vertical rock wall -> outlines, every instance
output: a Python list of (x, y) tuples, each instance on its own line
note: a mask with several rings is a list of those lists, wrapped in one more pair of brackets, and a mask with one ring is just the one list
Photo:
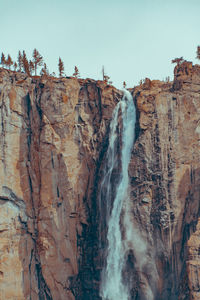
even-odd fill
[[(131, 184), (131, 209), (134, 216), (134, 226), (138, 228), (145, 242), (147, 249), (148, 262), (144, 263), (141, 269), (135, 266), (136, 281), (133, 285), (134, 300), (137, 294), (142, 300), (144, 281), (141, 274), (145, 273), (145, 279), (150, 285), (157, 299), (200, 299), (199, 286), (199, 226), (200, 190), (200, 66), (192, 66), (192, 63), (185, 62), (175, 68), (175, 76), (173, 84), (147, 80), (143, 85), (134, 89), (133, 94), (138, 108), (139, 118), (138, 125), (139, 135), (133, 150), (131, 163), (129, 168)], [(156, 272), (152, 273), (152, 265), (156, 265)]]
[(1, 133), (0, 140), (0, 240), (0, 300), (23, 299), (66, 299), (74, 299), (76, 294), (73, 278), (77, 276), (81, 257), (81, 251), (78, 240), (82, 235), (83, 227), (88, 225), (90, 202), (90, 195), (93, 188), (93, 181), (96, 163), (107, 131), (113, 108), (122, 95), (117, 90), (100, 82), (78, 80), (74, 78), (65, 78), (61, 79), (51, 78), (31, 78), (26, 75), (0, 69), (0, 114), (1, 118), (0, 129)]
[[(98, 195), (108, 138), (109, 125), (114, 107), (122, 96), (121, 92), (102, 82), (88, 79), (80, 80), (73, 78), (46, 78), (28, 77), (24, 74), (0, 69), (0, 243), (0, 299), (17, 299), (92, 300), (99, 299), (98, 292), (104, 249), (99, 249), (99, 226), (101, 221), (98, 203)], [(146, 258), (142, 257), (139, 264), (136, 259), (140, 243), (132, 247), (127, 255), (127, 261), (124, 276), (130, 287), (132, 299), (143, 300), (148, 285), (153, 292), (155, 300), (176, 299), (199, 299), (199, 269), (200, 263), (199, 250), (200, 150), (200, 68), (186, 61), (175, 68), (175, 75), (173, 83), (146, 80), (144, 84), (137, 87), (132, 91), (137, 107), (138, 119), (135, 144), (129, 168), (130, 192), (129, 214), (132, 224), (144, 243)], [(120, 170), (120, 166), (113, 175), (113, 180), (117, 180)], [(106, 228), (101, 227), (104, 240)]]

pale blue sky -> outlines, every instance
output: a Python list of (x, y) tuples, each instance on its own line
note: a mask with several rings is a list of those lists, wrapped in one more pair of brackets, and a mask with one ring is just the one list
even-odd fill
[(200, 43), (200, 0), (97, 0), (0, 0), (0, 52), (8, 53), (16, 60), (18, 50), (25, 50), (30, 59), (33, 49), (37, 48), (44, 58), (51, 72), (57, 72), (58, 57), (63, 58), (66, 75), (72, 75), (74, 66), (78, 66), (82, 78), (102, 79), (102, 65), (106, 66), (105, 70), (110, 77), (114, 85), (121, 89), (124, 79), (130, 88), (138, 84), (139, 80), (148, 77), (152, 79), (164, 79), (167, 75), (172, 78), (173, 70), (171, 59), (182, 56), (186, 59), (197, 63), (196, 57), (196, 48)]

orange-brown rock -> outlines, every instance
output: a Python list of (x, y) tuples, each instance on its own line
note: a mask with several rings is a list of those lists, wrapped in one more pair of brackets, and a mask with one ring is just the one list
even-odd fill
[[(199, 250), (200, 242), (199, 238), (200, 180), (200, 74), (200, 66), (193, 66), (192, 63), (184, 62), (180, 66), (175, 68), (175, 77), (173, 83), (168, 83), (156, 81), (152, 81), (148, 89), (141, 86), (135, 88), (133, 93), (138, 109), (137, 139), (135, 144), (129, 169), (131, 183), (132, 209), (138, 227), (145, 240), (148, 251), (148, 262), (144, 268), (148, 269), (150, 263), (157, 265), (158, 278), (152, 278), (148, 270), (144, 271), (155, 296), (155, 299), (196, 299), (200, 299), (199, 287), (200, 257)], [(141, 291), (142, 287), (141, 282), (135, 282), (135, 291)]]
[[(104, 161), (108, 143), (109, 126), (113, 109), (122, 96), (122, 92), (103, 82), (89, 79), (38, 77), (28, 77), (24, 74), (0, 69), (0, 152), (0, 300), (40, 300), (100, 300), (98, 293), (102, 263), (103, 249), (99, 249), (99, 226), (101, 222), (98, 199)], [(129, 284), (132, 300), (144, 300), (145, 288), (149, 285), (154, 295), (154, 300), (173, 300), (200, 299), (200, 284), (199, 280), (200, 264), (200, 221), (199, 217), (200, 201), (200, 66), (187, 62), (183, 62), (175, 67), (174, 82), (163, 82), (146, 79), (144, 83), (132, 90), (133, 97), (137, 107), (136, 139), (129, 166), (130, 188), (130, 216), (146, 246), (146, 257), (139, 268), (136, 262), (133, 249), (127, 255), (126, 269), (124, 275)], [(120, 165), (113, 175), (114, 183), (119, 175)], [(101, 223), (102, 239), (105, 238), (105, 224)]]
[(103, 83), (91, 80), (79, 81), (74, 78), (55, 79), (51, 78), (31, 78), (23, 74), (13, 72), (0, 68), (0, 105), (1, 119), (0, 190), (0, 300), (29, 299), (55, 299), (59, 300), (74, 299), (74, 293), (71, 287), (71, 281), (78, 273), (78, 267), (80, 256), (78, 236), (81, 236), (83, 225), (88, 223), (88, 212), (86, 208), (91, 203), (85, 203), (85, 199), (89, 198), (93, 185), (95, 166), (109, 126), (113, 108), (121, 97), (121, 93), (114, 88)]

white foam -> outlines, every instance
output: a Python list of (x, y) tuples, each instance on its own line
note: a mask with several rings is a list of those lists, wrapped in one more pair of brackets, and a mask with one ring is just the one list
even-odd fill
[[(102, 272), (102, 278), (100, 290), (100, 296), (106, 300), (129, 300), (129, 291), (122, 279), (122, 272), (124, 263), (125, 249), (120, 227), (120, 217), (123, 205), (123, 203), (127, 196), (128, 185), (129, 181), (128, 174), (128, 167), (130, 160), (134, 139), (136, 116), (135, 108), (131, 94), (127, 91), (124, 91), (124, 95), (122, 99), (115, 108), (112, 121), (110, 127), (109, 145), (108, 152), (110, 156), (110, 160), (108, 160), (109, 166), (107, 173), (105, 174), (104, 179), (107, 183), (107, 189), (106, 193), (107, 197), (110, 197), (110, 192), (112, 183), (110, 179), (113, 170), (116, 157), (116, 146), (118, 119), (119, 109), (121, 109), (122, 115), (122, 124), (123, 128), (122, 133), (122, 142), (121, 159), (122, 167), (120, 181), (116, 190), (116, 194), (113, 205), (112, 211), (108, 221), (108, 231), (107, 235), (108, 245), (108, 252), (106, 266)], [(109, 202), (110, 198), (105, 200)]]

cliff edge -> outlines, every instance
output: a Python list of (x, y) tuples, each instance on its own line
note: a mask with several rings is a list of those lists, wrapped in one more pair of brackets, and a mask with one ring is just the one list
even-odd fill
[[(101, 268), (101, 249), (98, 249), (98, 227), (101, 222), (98, 211), (98, 186), (102, 178), (101, 171), (108, 144), (109, 126), (113, 109), (122, 96), (122, 92), (103, 82), (89, 79), (63, 78), (29, 77), (22, 73), (0, 69), (0, 128), (1, 132), (0, 141), (0, 286), (0, 299), (5, 300), (19, 299), (90, 300), (100, 299), (98, 293)], [(151, 287), (157, 299), (200, 299), (200, 256), (199, 252), (200, 234), (199, 209), (200, 195), (200, 66), (184, 61), (180, 66), (175, 67), (174, 82), (148, 81), (131, 90), (137, 109), (136, 139), (129, 167), (130, 189), (130, 215), (135, 226), (140, 232), (147, 249), (147, 259), (140, 267), (136, 262), (135, 248), (127, 256), (126, 276), (131, 288), (132, 299), (143, 299), (147, 282)]]

